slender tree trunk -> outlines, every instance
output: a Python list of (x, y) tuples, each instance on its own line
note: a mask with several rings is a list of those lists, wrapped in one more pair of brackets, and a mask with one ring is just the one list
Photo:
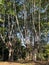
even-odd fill
[[(3, 27), (3, 32), (2, 39), (4, 45), (5, 43), (5, 38), (4, 31), (5, 23), (4, 25), (5, 21), (5, 16), (4, 14), (4, 18)], [(2, 58), (4, 61), (4, 47), (2, 47)]]
[(48, 56), (48, 62), (49, 60), (49, 54)]
[(40, 40), (40, 32), (41, 34), (40, 29), (40, 20), (41, 22), (40, 17), (40, 12), (41, 4), (41, 0), (39, 2), (39, 42)]
[(36, 61), (36, 53), (37, 49), (36, 51), (35, 46), (36, 45), (35, 42), (35, 38), (37, 34), (35, 27), (35, 0), (32, 0), (33, 8), (34, 12), (32, 13), (32, 17), (33, 25), (33, 29), (34, 41), (34, 51), (32, 51), (33, 53), (33, 60)]
[(41, 19), (40, 12), (41, 4), (41, 0), (39, 2), (39, 18), (38, 16), (39, 24), (39, 29), (38, 38), (39, 36), (38, 43), (38, 50), (40, 46), (40, 37), (41, 33), (40, 29), (41, 31), (40, 27), (41, 21), (40, 23)]

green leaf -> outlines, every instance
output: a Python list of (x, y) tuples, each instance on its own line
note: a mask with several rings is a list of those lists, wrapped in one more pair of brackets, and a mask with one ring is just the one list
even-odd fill
[(2, 19), (0, 19), (0, 22), (4, 22), (4, 20)]
[(7, 29), (4, 27), (5, 28), (1, 27), (0, 26), (0, 31), (3, 31)]
[(2, 4), (2, 0), (0, 0), (0, 4)]

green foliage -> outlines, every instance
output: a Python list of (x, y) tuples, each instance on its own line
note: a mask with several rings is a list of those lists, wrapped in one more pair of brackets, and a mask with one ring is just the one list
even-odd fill
[(36, 57), (39, 59), (45, 60), (49, 60), (49, 44), (47, 44), (43, 47), (43, 51), (39, 53), (40, 54)]
[(2, 0), (0, 0), (0, 4), (2, 4)]
[(3, 24), (4, 20), (2, 19), (0, 19), (0, 23), (1, 21)]
[(26, 55), (26, 50), (24, 46), (21, 46), (21, 55), (22, 59), (24, 59), (25, 61)]
[(49, 45), (48, 43), (45, 47), (45, 52), (48, 56), (49, 54)]
[(14, 60), (16, 60), (21, 59), (19, 58), (25, 59), (26, 55), (26, 50), (24, 46), (21, 46), (21, 42), (17, 37), (16, 41), (17, 40), (14, 47), (14, 55), (13, 53)]
[(3, 34), (6, 30), (5, 26), (4, 28), (2, 27), (0, 27), (0, 33), (2, 33)]
[[(41, 0), (41, 8), (39, 3), (40, 3), (40, 0), (26, 0), (26, 2), (25, 2), (25, 7), (27, 12), (27, 17), (25, 23), (24, 23), (24, 20), (21, 19), (19, 20), (21, 28), (23, 30), (22, 28), (24, 27), (24, 25), (26, 26), (26, 30), (28, 29), (31, 33), (35, 32), (33, 31), (33, 24), (32, 22), (34, 18), (34, 24), (37, 34), (39, 34), (39, 9), (41, 11), (41, 9), (44, 9), (45, 7), (44, 5), (47, 5), (48, 2), (47, 0)], [(7, 14), (7, 16), (9, 15), (11, 15), (11, 18), (12, 18), (12, 15), (14, 17), (15, 16), (16, 17), (16, 15), (18, 15), (18, 13), (24, 10), (24, 6), (19, 6), (18, 3), (15, 2), (14, 4), (14, 2), (15, 0), (12, 1), (11, 0), (0, 0), (0, 15), (4, 16), (3, 15), (6, 15)], [(40, 13), (40, 32), (44, 32), (46, 35), (49, 29), (49, 19), (48, 18), (49, 17), (49, 14), (46, 13), (49, 13), (48, 7), (47, 9), (48, 11), (45, 12), (45, 13)], [(26, 56), (26, 49), (25, 48), (21, 46), (21, 41), (19, 39), (16, 39), (16, 43), (14, 44), (14, 47), (13, 47), (14, 48), (14, 59), (16, 60), (17, 59), (19, 58), (22, 57), (24, 60)], [(44, 60), (45, 59), (44, 56), (49, 55), (49, 45), (46, 45), (46, 47), (44, 48), (45, 50), (44, 50), (44, 53), (39, 53), (39, 58), (42, 58)], [(8, 31), (5, 27), (3, 28), (3, 27), (0, 27), (0, 33), (2, 33), (3, 34), (6, 30)], [(43, 39), (41, 40), (41, 44), (40, 45), (41, 45), (41, 47), (45, 45), (45, 41), (43, 40), (44, 36), (41, 37)], [(36, 10), (34, 12), (30, 12), (31, 9), (34, 8), (35, 5), (35, 8), (38, 8), (38, 10), (37, 11)], [(11, 24), (11, 21), (13, 21), (12, 19), (11, 21), (10, 20), (8, 21), (8, 17), (5, 17), (6, 18), (5, 21), (8, 21)], [(4, 20), (2, 19), (2, 17), (0, 18), (0, 22), (4, 23)], [(29, 49), (27, 50), (32, 51), (32, 48), (29, 46)], [(22, 14), (24, 18), (24, 13), (22, 12)], [(3, 46), (0, 44), (0, 47)], [(47, 18), (46, 20), (44, 18)], [(16, 28), (17, 25), (14, 28)], [(13, 33), (13, 30), (12, 30), (12, 33)], [(17, 33), (17, 32), (14, 32), (14, 33)], [(34, 15), (32, 16), (32, 14)], [(34, 5), (34, 4), (36, 4)], [(2, 15), (2, 14), (4, 14)], [(10, 18), (10, 16), (9, 17)], [(23, 18), (23, 19), (25, 19)], [(29, 18), (27, 19), (27, 18)], [(33, 36), (35, 36), (33, 35)], [(44, 43), (42, 44), (42, 43)], [(29, 15), (29, 16), (28, 15)], [(29, 19), (29, 20), (28, 20)], [(43, 20), (44, 19), (44, 20)], [(14, 21), (15, 21), (15, 20)], [(10, 21), (10, 22), (9, 21)], [(29, 23), (28, 23), (29, 22)], [(23, 23), (23, 24), (22, 23)], [(15, 24), (14, 25), (15, 25)], [(26, 31), (27, 32), (27, 31)], [(23, 33), (24, 34), (24, 33)]]
[(6, 46), (2, 39), (0, 37), (0, 60), (2, 57), (2, 53), (3, 51), (2, 50), (6, 48)]
[(37, 60), (45, 60), (47, 58), (45, 58), (43, 53), (38, 53), (37, 58)]

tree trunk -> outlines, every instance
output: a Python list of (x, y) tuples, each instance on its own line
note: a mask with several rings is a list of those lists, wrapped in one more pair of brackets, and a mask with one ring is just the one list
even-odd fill
[(48, 56), (48, 62), (49, 60), (49, 54)]

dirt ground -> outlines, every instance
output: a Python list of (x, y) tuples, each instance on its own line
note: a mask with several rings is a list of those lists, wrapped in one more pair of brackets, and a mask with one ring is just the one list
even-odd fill
[(9, 62), (0, 62), (0, 65), (35, 65), (35, 63), (21, 63)]
[(41, 62), (35, 62), (31, 61), (31, 62), (24, 63), (12, 62), (0, 62), (0, 65), (49, 65), (49, 62), (43, 61), (45, 62), (41, 61), (43, 62), (39, 61)]

